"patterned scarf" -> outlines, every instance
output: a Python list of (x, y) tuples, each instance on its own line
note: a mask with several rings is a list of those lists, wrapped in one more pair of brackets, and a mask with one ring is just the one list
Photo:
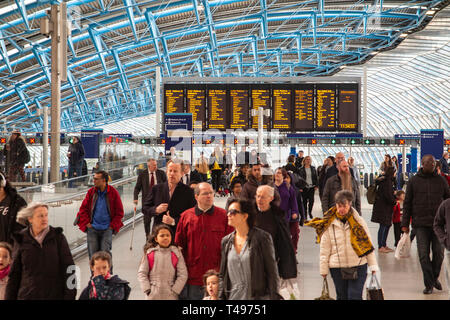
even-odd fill
[(8, 275), (10, 271), (10, 265), (7, 266), (7, 267), (1, 270), (0, 271), (0, 280), (4, 279), (7, 275), (8, 277)]
[[(97, 291), (93, 279), (91, 279), (91, 285), (92, 287), (89, 293), (89, 299), (97, 299), (98, 295), (97, 296)], [(106, 276), (104, 278), (105, 280), (109, 280), (111, 277), (110, 273), (108, 272)]]
[(322, 219), (318, 218), (315, 218), (310, 221), (306, 222), (305, 225), (315, 228), (317, 235), (317, 243), (320, 243), (320, 239), (323, 234), (331, 224), (335, 218), (337, 218), (344, 222), (348, 220), (350, 227), (350, 238), (351, 244), (355, 252), (360, 258), (365, 256), (371, 253), (374, 249), (374, 248), (366, 232), (362, 226), (357, 222), (353, 215), (351, 210), (346, 216), (340, 218), (337, 214), (337, 210), (336, 205), (324, 213), (324, 217)]

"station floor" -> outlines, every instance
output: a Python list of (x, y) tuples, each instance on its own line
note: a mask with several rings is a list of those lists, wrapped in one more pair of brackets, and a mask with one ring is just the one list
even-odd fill
[[(412, 242), (411, 257), (406, 259), (398, 260), (394, 258), (394, 253), (376, 253), (378, 263), (381, 270), (381, 282), (386, 300), (445, 300), (449, 298), (443, 267), (439, 279), (443, 287), (442, 291), (435, 290), (431, 295), (425, 295), (421, 292), (424, 288), (423, 278), (417, 254), (416, 239)], [(113, 237), (113, 247), (112, 251), (114, 266), (114, 273), (120, 277), (130, 282), (131, 289), (130, 300), (137, 300), (144, 299), (144, 295), (141, 291), (137, 278), (137, 272), (140, 261), (143, 255), (143, 246), (146, 239), (142, 222), (136, 223), (131, 251), (130, 246), (132, 233), (131, 228)], [(315, 243), (315, 230), (309, 227), (301, 227), (300, 237), (298, 247), (298, 275), (294, 290), (297, 300), (312, 300), (321, 295), (322, 283), (322, 278), (319, 274), (319, 245)], [(367, 203), (366, 199), (362, 196), (362, 206), (363, 216), (368, 224), (375, 247), (377, 247), (377, 240), (378, 224), (370, 222), (372, 206)], [(87, 254), (75, 261), (81, 271), (81, 287), (78, 291), (78, 297), (88, 283), (90, 274)], [(322, 216), (320, 202), (316, 194), (313, 216)], [(393, 248), (394, 244), (393, 230), (391, 227), (388, 238), (388, 246)], [(215, 198), (215, 205), (224, 207), (227, 198)], [(331, 296), (335, 298), (335, 291), (330, 275), (328, 279)], [(288, 300), (289, 295), (285, 288), (280, 293)]]

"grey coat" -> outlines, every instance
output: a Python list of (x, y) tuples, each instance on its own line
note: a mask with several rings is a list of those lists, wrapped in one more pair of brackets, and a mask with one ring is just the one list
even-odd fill
[[(342, 190), (342, 184), (339, 175), (335, 175), (330, 177), (326, 182), (321, 200), (322, 206), (322, 210), (324, 213), (335, 205), (335, 196), (338, 191)], [(351, 173), (352, 181), (352, 186), (354, 197), (352, 204), (352, 208), (353, 206), (361, 216), (361, 203), (359, 187), (355, 179)]]
[(450, 238), (448, 232), (445, 230), (450, 230), (450, 198), (441, 203), (437, 211), (434, 221), (433, 229), (440, 242), (444, 245), (447, 250), (450, 250)]
[[(168, 248), (162, 248), (158, 246), (147, 250), (147, 253), (143, 256), (138, 272), (138, 278), (142, 291), (144, 292), (150, 289), (150, 293), (146, 297), (147, 300), (177, 300), (188, 279), (188, 272), (181, 250), (175, 246), (171, 246)], [(153, 267), (150, 273), (147, 256), (146, 255), (155, 250)], [(178, 262), (175, 269), (172, 263), (171, 252), (174, 252), (178, 259)]]

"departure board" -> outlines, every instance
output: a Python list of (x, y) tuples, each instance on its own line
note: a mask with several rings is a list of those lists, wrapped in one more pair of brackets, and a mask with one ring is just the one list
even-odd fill
[(165, 103), (165, 112), (168, 113), (183, 113), (185, 112), (184, 105), (184, 89), (181, 87), (167, 87), (169, 88), (165, 88), (165, 97), (164, 95)]
[[(193, 117), (193, 128), (196, 129), (206, 130), (206, 91), (203, 89), (187, 89), (186, 94), (187, 112), (192, 113)], [(201, 121), (201, 124), (196, 123)]]
[(274, 88), (272, 92), (273, 104), (272, 102), (273, 107), (272, 126), (273, 129), (283, 129), (287, 130), (291, 129), (291, 122), (292, 118), (291, 113), (291, 103), (292, 90), (285, 88)]
[(336, 131), (336, 84), (317, 84), (316, 87), (316, 131)]
[[(269, 109), (270, 109), (270, 101), (271, 97), (270, 92), (270, 88), (264, 89), (266, 88), (261, 88), (259, 89), (252, 89), (251, 91), (252, 105), (252, 109), (259, 110), (259, 107), (263, 107), (264, 110)], [(254, 129), (258, 129), (258, 116), (254, 116), (253, 118), (252, 116), (252, 126), (250, 126)], [(270, 119), (270, 117), (268, 117), (264, 116), (264, 121), (263, 128), (266, 129), (269, 127)]]
[(359, 103), (358, 84), (338, 84), (338, 131), (355, 131), (358, 129), (359, 117)]
[(230, 124), (229, 129), (238, 129), (247, 130), (249, 126), (248, 121), (249, 123), (249, 98), (248, 89), (231, 88), (229, 91), (230, 107), (231, 111), (230, 118)]
[(314, 85), (296, 85), (294, 89), (294, 125), (293, 129), (297, 131), (309, 131), (314, 130)]
[(227, 120), (226, 116), (227, 106), (227, 89), (208, 89), (208, 129), (216, 129), (223, 130), (227, 129)]

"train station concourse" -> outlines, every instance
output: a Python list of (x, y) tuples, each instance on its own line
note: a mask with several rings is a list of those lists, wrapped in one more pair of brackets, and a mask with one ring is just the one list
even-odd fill
[(0, 300), (182, 300), (173, 304), (180, 308), (195, 300), (379, 300), (448, 300), (450, 296), (450, 160), (450, 0), (300, 0), (5, 0), (0, 2)]

